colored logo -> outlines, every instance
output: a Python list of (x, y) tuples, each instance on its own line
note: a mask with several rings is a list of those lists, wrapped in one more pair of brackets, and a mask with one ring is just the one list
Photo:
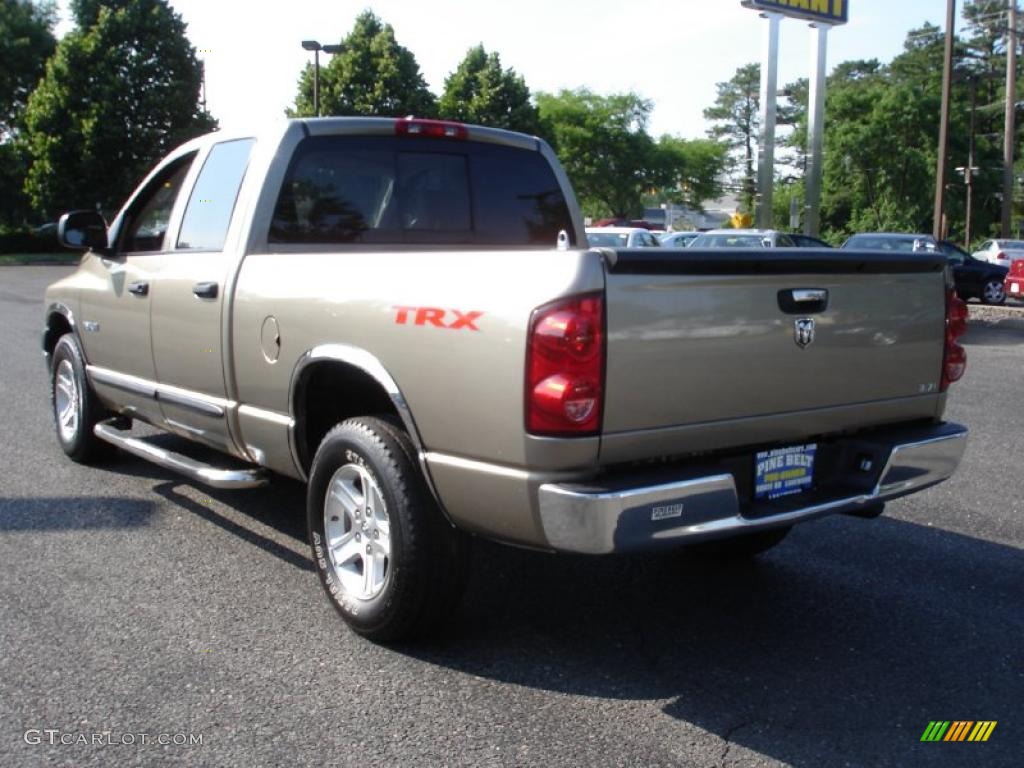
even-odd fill
[(967, 741), (976, 742), (988, 741), (998, 721), (930, 721), (919, 741), (926, 742), (935, 742), (940, 741), (959, 742)]

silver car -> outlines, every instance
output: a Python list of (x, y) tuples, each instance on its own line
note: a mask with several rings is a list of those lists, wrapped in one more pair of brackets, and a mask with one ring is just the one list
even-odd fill
[(774, 230), (744, 229), (718, 229), (703, 233), (692, 242), (689, 247), (696, 248), (763, 248), (796, 247), (794, 242), (788, 234)]

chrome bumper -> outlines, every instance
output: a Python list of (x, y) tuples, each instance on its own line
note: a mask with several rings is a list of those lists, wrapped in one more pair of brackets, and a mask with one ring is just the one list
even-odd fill
[(553, 550), (592, 554), (649, 550), (706, 539), (722, 538), (773, 527), (786, 526), (830, 514), (851, 513), (932, 486), (949, 478), (959, 465), (967, 443), (968, 429), (954, 423), (930, 428), (890, 432), (878, 441), (889, 455), (873, 489), (861, 493), (823, 500), (795, 509), (790, 506), (777, 513), (761, 510), (755, 515), (743, 514), (733, 474), (716, 474), (674, 482), (623, 489), (604, 490), (568, 484), (544, 484), (539, 487), (539, 510), (544, 533)]

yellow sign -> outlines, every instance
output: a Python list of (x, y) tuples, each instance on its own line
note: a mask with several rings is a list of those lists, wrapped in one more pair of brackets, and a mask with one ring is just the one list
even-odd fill
[(753, 216), (749, 213), (742, 213), (738, 211), (730, 216), (730, 223), (733, 229), (743, 229), (750, 228), (753, 223)]
[(768, 12), (774, 12), (793, 17), (836, 25), (848, 23), (848, 10), (849, 0), (741, 0), (744, 6), (757, 10)]

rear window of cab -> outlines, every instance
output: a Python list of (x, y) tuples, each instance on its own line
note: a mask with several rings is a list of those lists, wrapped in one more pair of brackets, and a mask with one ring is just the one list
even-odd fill
[(354, 136), (307, 137), (295, 151), (277, 200), (268, 236), (270, 243), (342, 244), (346, 243), (555, 246), (559, 232), (564, 230), (573, 242), (574, 231), (568, 205), (551, 167), (540, 152), (494, 144), (422, 137)]

